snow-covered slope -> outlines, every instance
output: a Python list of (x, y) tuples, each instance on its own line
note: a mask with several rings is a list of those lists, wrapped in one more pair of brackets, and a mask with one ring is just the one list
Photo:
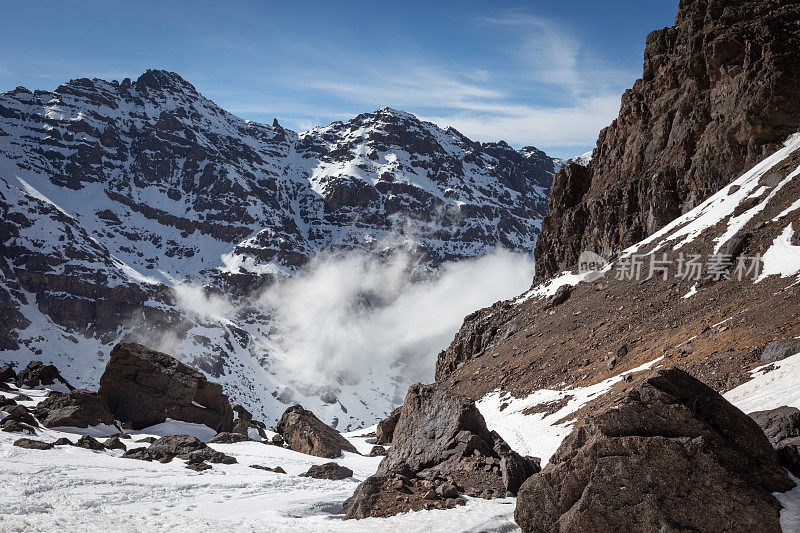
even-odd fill
[(386, 375), (371, 385), (380, 399), (366, 407), (354, 386), (348, 403), (320, 401), (320, 395), (331, 399), (331, 390), (286, 394), (288, 375), (276, 376), (273, 312), (256, 297), (277, 279), (298, 274), (317, 254), (358, 251), (374, 257), (388, 257), (397, 249), (412, 256), (409, 266), (423, 276), (451, 262), (480, 257), (499, 247), (529, 255), (533, 250), (555, 168), (553, 160), (533, 147), (518, 152), (504, 143), (476, 143), (452, 129), (444, 130), (402, 111), (386, 108), (299, 134), (279, 126), (245, 121), (218, 107), (177, 74), (152, 69), (133, 81), (73, 80), (50, 92), (19, 89), (0, 95), (0, 310), (0, 361), (44, 360), (55, 363), (73, 383), (95, 387), (111, 345), (126, 337), (179, 356), (222, 383), (231, 396), (268, 420), (277, 418), (288, 402), (305, 400), (327, 420), (355, 424), (372, 423), (390, 408), (403, 384)]

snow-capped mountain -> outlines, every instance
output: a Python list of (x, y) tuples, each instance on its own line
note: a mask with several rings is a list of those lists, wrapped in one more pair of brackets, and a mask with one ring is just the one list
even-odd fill
[[(77, 384), (95, 385), (113, 342), (128, 336), (171, 350), (224, 384), (229, 394), (269, 420), (298, 396), (281, 396), (286, 386), (268, 372), (269, 350), (255, 350), (254, 343), (271, 337), (270, 315), (245, 297), (281, 277), (294, 275), (318, 253), (357, 250), (384, 257), (393, 249), (410, 250), (420, 271), (434, 271), (445, 262), (479, 257), (499, 246), (529, 255), (534, 248), (555, 168), (554, 160), (532, 147), (518, 151), (503, 143), (476, 143), (452, 129), (445, 130), (389, 107), (299, 134), (279, 126), (247, 122), (223, 110), (175, 73), (149, 69), (135, 81), (73, 80), (50, 92), (19, 89), (0, 95), (0, 272), (0, 306), (6, 319), (0, 328), (0, 360), (22, 362), (34, 359), (53, 361)], [(382, 416), (389, 401), (349, 410), (339, 402), (319, 404), (323, 416), (362, 422)], [(209, 308), (208, 295), (234, 294), (238, 304), (223, 315)], [(171, 287), (186, 282), (197, 288), (200, 304), (178, 300)]]

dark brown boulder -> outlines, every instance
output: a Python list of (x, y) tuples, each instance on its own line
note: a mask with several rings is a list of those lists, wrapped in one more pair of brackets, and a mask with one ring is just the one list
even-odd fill
[(26, 438), (20, 438), (13, 443), (13, 445), (19, 447), (29, 449), (44, 450), (48, 450), (54, 448), (54, 444), (32, 439)]
[(337, 431), (321, 421), (311, 412), (296, 404), (285, 411), (277, 425), (276, 429), (290, 449), (303, 453), (320, 457), (331, 458), (337, 458), (341, 456), (343, 451), (358, 453), (355, 447)]
[(21, 371), (17, 375), (16, 379), (18, 387), (33, 388), (41, 386), (53, 386), (59, 384), (70, 390), (74, 389), (61, 375), (57, 368), (53, 364), (47, 365), (40, 361), (32, 361)]
[(128, 449), (118, 436), (114, 436), (106, 440), (103, 444), (106, 449), (120, 449), (124, 451)]
[(519, 490), (515, 519), (525, 532), (554, 531), (566, 532), (607, 531), (781, 531), (779, 520), (780, 505), (772, 493), (790, 490), (794, 485), (778, 462), (777, 455), (756, 423), (714, 391), (685, 372), (674, 368), (651, 373), (600, 411), (588, 417), (584, 424), (569, 435), (541, 473), (529, 478)]
[(97, 440), (90, 436), (84, 435), (79, 438), (74, 445), (74, 446), (97, 451), (105, 450), (105, 446)]
[(102, 424), (111, 425), (115, 423), (114, 417), (103, 398), (97, 393), (82, 389), (76, 389), (68, 393), (53, 392), (44, 400), (37, 405), (35, 409), (36, 415), (44, 426), (49, 428), (60, 427), (72, 427), (85, 428)]
[(203, 424), (219, 432), (230, 432), (233, 428), (233, 411), (219, 384), (208, 381), (204, 375), (166, 354), (149, 349), (141, 345), (132, 343), (123, 343), (115, 346), (100, 381), (100, 392), (117, 420), (130, 423), (132, 429), (140, 429), (163, 422), (168, 418), (183, 421)]
[(334, 462), (330, 462), (320, 465), (314, 465), (304, 474), (302, 476), (315, 478), (316, 479), (340, 480), (349, 478), (353, 476), (353, 471), (346, 467), (339, 465)]
[(72, 446), (72, 443), (70, 439), (63, 437), (62, 437), (54, 441), (53, 445), (56, 446)]
[(755, 412), (749, 415), (761, 428), (776, 448), (781, 465), (796, 476), (800, 476), (800, 410), (793, 407), (784, 406), (773, 409)]
[(238, 433), (221, 432), (223, 433), (219, 433), (209, 440), (208, 443), (225, 444), (229, 444), (247, 441), (251, 440), (248, 436)]
[(398, 407), (391, 412), (388, 416), (377, 424), (376, 433), (376, 444), (391, 444), (395, 428), (400, 415), (400, 408)]
[(387, 451), (385, 447), (378, 445), (374, 445), (371, 449), (368, 455), (371, 457), (379, 456), (383, 456), (387, 455)]
[(254, 465), (250, 465), (250, 468), (268, 471), (276, 473), (285, 474), (286, 474), (286, 472), (283, 468), (279, 466), (275, 467), (274, 468), (256, 464), (252, 464)]
[(29, 410), (29, 409), (22, 405), (7, 405), (0, 408), (3, 411), (7, 413), (7, 415), (3, 420), (3, 422), (15, 421), (35, 427), (39, 427), (39, 425)]
[[(427, 385), (417, 384), (410, 387), (393, 433), (392, 445), (374, 475), (361, 484), (352, 497), (344, 503), (343, 512), (346, 518), (364, 518), (372, 516), (387, 516), (412, 509), (428, 509), (430, 500), (443, 500), (436, 492), (441, 485), (448, 484), (444, 490), (448, 495), (445, 500), (453, 497), (450, 485), (457, 487), (457, 491), (490, 498), (515, 492), (526, 478), (539, 470), (537, 463), (514, 452), (497, 433), (489, 431), (483, 418), (473, 402), (463, 397)], [(439, 502), (435, 508), (447, 508), (447, 502)]]

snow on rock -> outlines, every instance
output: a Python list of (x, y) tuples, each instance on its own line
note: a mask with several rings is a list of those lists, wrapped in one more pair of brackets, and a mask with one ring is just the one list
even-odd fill
[(788, 277), (800, 273), (800, 246), (791, 245), (791, 239), (794, 234), (794, 229), (792, 224), (788, 224), (784, 229), (782, 233), (776, 238), (771, 246), (764, 254), (762, 258), (763, 264), (762, 272), (756, 282), (760, 281), (771, 275), (779, 275), (782, 277)]
[[(524, 398), (513, 398), (507, 393), (495, 391), (487, 395), (476, 404), (486, 421), (488, 429), (498, 432), (512, 449), (523, 455), (529, 455), (542, 458), (542, 467), (547, 463), (562, 441), (572, 430), (572, 421), (561, 422), (590, 401), (605, 393), (628, 374), (653, 368), (663, 357), (659, 357), (645, 364), (593, 385), (582, 387), (567, 388), (562, 390), (540, 389)], [(558, 408), (551, 414), (536, 412), (537, 408), (545, 408), (553, 404)]]
[(755, 411), (773, 409), (784, 405), (800, 408), (800, 353), (774, 363), (757, 367), (751, 371), (752, 379), (733, 389), (723, 394), (725, 398), (745, 413), (750, 413)]

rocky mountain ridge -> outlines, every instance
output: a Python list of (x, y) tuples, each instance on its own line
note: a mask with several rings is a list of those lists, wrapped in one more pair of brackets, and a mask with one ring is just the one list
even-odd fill
[(537, 279), (541, 280), (576, 266), (581, 251), (590, 250), (608, 258), (652, 234), (680, 215), (686, 213), (776, 149), (789, 136), (800, 129), (800, 59), (796, 52), (800, 39), (800, 5), (795, 0), (773, 0), (767, 1), (681, 0), (674, 26), (654, 31), (647, 36), (642, 77), (623, 95), (619, 117), (601, 132), (591, 162), (586, 169), (569, 165), (556, 176), (549, 206), (535, 254)]

